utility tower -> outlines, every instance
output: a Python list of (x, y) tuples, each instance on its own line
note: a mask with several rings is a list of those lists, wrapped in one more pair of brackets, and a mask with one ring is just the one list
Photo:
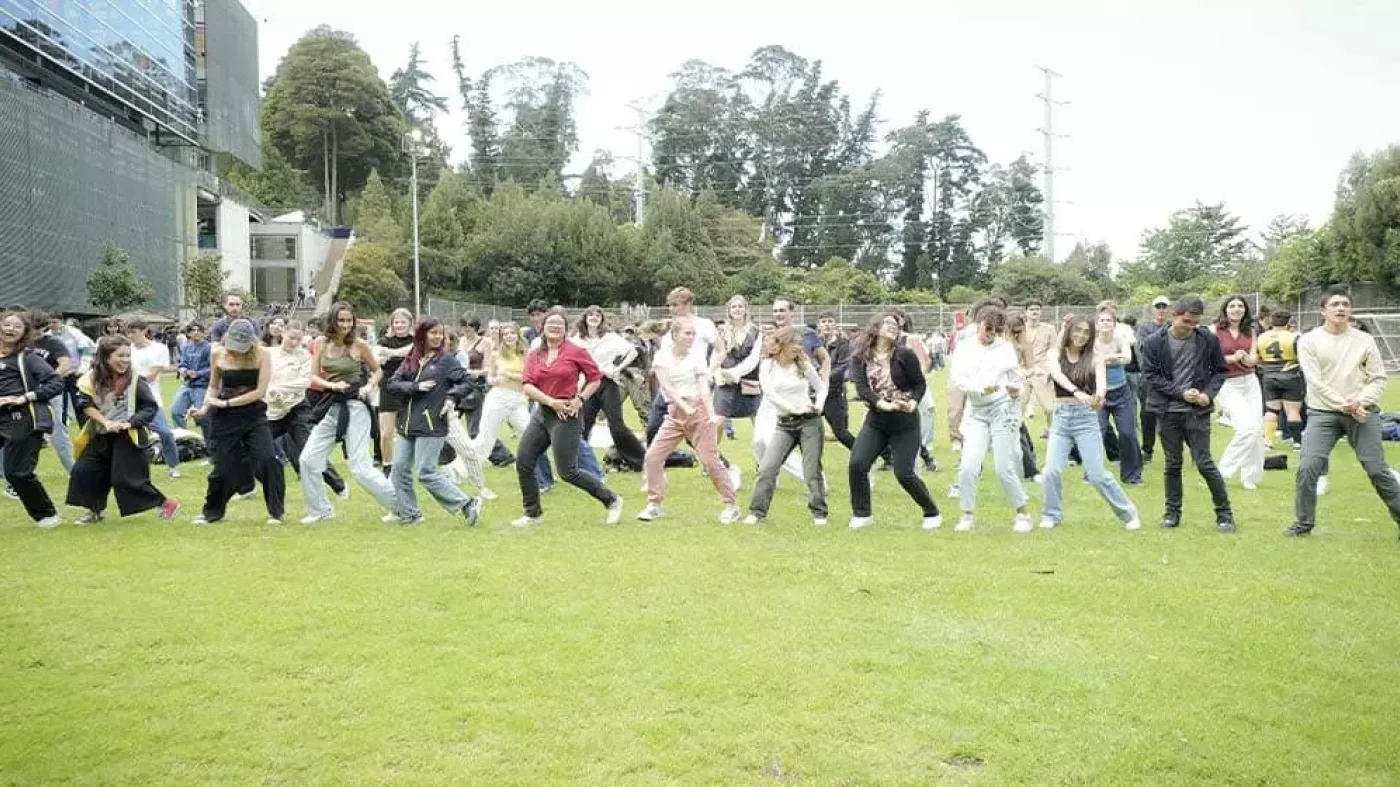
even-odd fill
[(1043, 128), (1038, 129), (1044, 139), (1043, 191), (1044, 195), (1044, 254), (1052, 263), (1057, 261), (1055, 249), (1056, 233), (1056, 213), (1054, 147), (1055, 139), (1065, 137), (1054, 132), (1054, 108), (1058, 105), (1062, 106), (1069, 103), (1054, 100), (1053, 95), (1054, 80), (1063, 76), (1044, 65), (1035, 68), (1043, 73), (1044, 81), (1044, 91), (1036, 96), (1042, 101), (1044, 108)]

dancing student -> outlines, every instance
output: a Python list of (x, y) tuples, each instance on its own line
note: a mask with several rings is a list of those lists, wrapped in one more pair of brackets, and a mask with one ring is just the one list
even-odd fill
[(163, 372), (172, 371), (170, 354), (166, 345), (152, 341), (147, 324), (141, 321), (131, 321), (125, 326), (129, 342), (127, 360), (134, 372), (148, 383), (149, 390), (157, 405), (157, 412), (147, 423), (148, 428), (158, 436), (161, 446), (162, 458), (166, 466), (168, 475), (172, 479), (180, 478), (178, 467), (180, 463), (178, 445), (163, 411), (163, 398), (160, 391), (159, 380)]
[[(706, 318), (698, 316), (694, 313), (694, 294), (686, 287), (677, 287), (668, 293), (667, 304), (672, 320), (691, 318), (695, 329), (695, 347), (701, 351), (701, 356), (707, 359), (712, 358), (714, 349), (719, 341), (718, 330), (714, 322)], [(645, 443), (649, 446), (669, 410), (669, 404), (659, 387), (653, 399), (648, 418)], [(669, 325), (667, 330), (658, 337), (657, 354), (669, 351), (674, 332)]]
[(666, 459), (684, 439), (689, 441), (696, 451), (724, 505), (718, 520), (723, 524), (731, 524), (739, 519), (736, 492), (729, 473), (725, 472), (718, 450), (718, 432), (710, 402), (711, 367), (703, 351), (696, 343), (694, 319), (687, 317), (672, 320), (671, 342), (657, 354), (653, 362), (653, 372), (668, 404), (667, 413), (659, 430), (648, 448), (644, 462), (649, 503), (637, 517), (642, 521), (652, 521), (664, 515), (663, 506), (666, 483), (664, 468)]
[[(1027, 323), (1025, 317), (1018, 313), (1012, 313), (1007, 319), (1004, 337), (1011, 345), (1017, 356), (1021, 365), (1023, 376), (1029, 381), (1036, 365), (1033, 349), (1025, 336)], [(1040, 481), (1035, 450), (1026, 421), (1025, 412), (1029, 411), (1029, 405), (1025, 406), (1019, 433), (1019, 442), (1023, 479)], [(1029, 392), (1022, 397), (1029, 397)]]
[(241, 490), (252, 490), (255, 481), (261, 483), (268, 515), (267, 525), (281, 525), (285, 514), (285, 482), (283, 469), (275, 457), (272, 435), (267, 420), (267, 404), (263, 401), (272, 376), (271, 355), (257, 343), (257, 333), (251, 321), (236, 318), (228, 326), (221, 345), (215, 348), (211, 356), (210, 392), (197, 412), (190, 414), (198, 420), (208, 418), (212, 440), (211, 453), (213, 467), (208, 477), (203, 511), (193, 520), (196, 525), (212, 524), (224, 519), (228, 502)]
[(1086, 318), (1076, 317), (1067, 325), (1057, 350), (1052, 348), (1048, 363), (1054, 399), (1046, 466), (1043, 472), (1044, 504), (1040, 528), (1055, 528), (1063, 521), (1063, 474), (1073, 447), (1077, 447), (1088, 480), (1127, 530), (1138, 530), (1141, 525), (1137, 510), (1107, 467), (1098, 413), (1107, 384), (1107, 368), (1103, 358), (1096, 355), (1094, 328)]
[(932, 530), (941, 527), (940, 511), (916, 469), (920, 444), (920, 426), (917, 408), (928, 387), (918, 356), (910, 348), (897, 346), (902, 330), (902, 320), (897, 313), (891, 312), (875, 319), (857, 338), (852, 353), (849, 374), (858, 396), (868, 408), (849, 461), (848, 476), (853, 515), (849, 523), (851, 529), (861, 529), (872, 524), (870, 473), (873, 462), (890, 446), (894, 476), (922, 512), (924, 530)]
[(818, 320), (818, 333), (832, 362), (832, 369), (827, 398), (823, 406), (823, 415), (835, 438), (849, 451), (854, 447), (855, 437), (849, 428), (849, 411), (846, 387), (851, 355), (851, 342), (841, 331), (837, 323), (837, 314), (828, 311), (821, 314)]
[[(186, 327), (187, 341), (181, 349), (177, 372), (180, 383), (170, 413), (174, 426), (181, 429), (185, 429), (187, 414), (192, 410), (196, 410), (202, 405), (207, 393), (210, 375), (210, 357), (212, 348), (201, 323), (193, 322)], [(207, 424), (202, 422), (198, 425), (208, 442)]]
[(301, 455), (303, 493), (307, 514), (301, 521), (308, 524), (335, 519), (334, 511), (326, 496), (323, 477), (330, 454), (337, 442), (343, 442), (352, 476), (387, 512), (398, 512), (393, 486), (371, 461), (371, 411), (368, 401), (378, 386), (382, 372), (372, 348), (356, 335), (356, 317), (352, 307), (340, 301), (331, 308), (326, 335), (316, 341), (312, 370), (312, 384), (324, 388), (313, 414), (314, 426)]
[[(517, 527), (529, 527), (539, 523), (542, 516), (540, 492), (535, 473), (537, 461), (552, 447), (556, 466), (563, 480), (587, 493), (607, 507), (606, 524), (613, 525), (620, 519), (623, 499), (606, 486), (600, 478), (580, 469), (578, 451), (587, 449), (582, 440), (582, 424), (579, 417), (586, 401), (596, 392), (601, 380), (601, 373), (585, 350), (567, 341), (567, 317), (561, 309), (551, 309), (542, 321), (542, 340), (537, 348), (529, 351), (522, 374), (523, 391), (526, 398), (539, 404), (519, 442), (516, 467), (525, 514), (512, 524)], [(586, 381), (580, 390), (580, 376)]]
[[(281, 440), (288, 462), (299, 477), (301, 473), (300, 457), (312, 429), (312, 408), (307, 399), (311, 376), (312, 356), (305, 348), (302, 323), (290, 320), (284, 327), (280, 345), (269, 350), (272, 366), (272, 376), (266, 395), (267, 417), (274, 443)], [(328, 466), (322, 477), (341, 501), (349, 499), (348, 486), (335, 470)]]
[(499, 430), (504, 425), (509, 425), (518, 437), (523, 435), (530, 422), (530, 407), (523, 390), (523, 375), (525, 360), (520, 331), (512, 322), (499, 325), (498, 341), (487, 362), (487, 382), (489, 387), (482, 405), (482, 416), (473, 451), (478, 456), (486, 455), (499, 440)]
[[(716, 386), (714, 392), (714, 411), (717, 416), (717, 434), (732, 428), (732, 419), (754, 419), (760, 406), (759, 363), (763, 356), (763, 340), (761, 332), (751, 319), (748, 300), (743, 295), (735, 295), (728, 302), (726, 311), (727, 319), (718, 329), (718, 339), (712, 359)], [(727, 462), (732, 484), (737, 491), (742, 482), (742, 474), (738, 464)], [(764, 457), (755, 455), (756, 462), (761, 463)]]
[(1215, 512), (1217, 530), (1221, 533), (1234, 533), (1236, 528), (1226, 485), (1212, 458), (1210, 447), (1212, 405), (1224, 384), (1227, 366), (1218, 341), (1199, 323), (1205, 304), (1197, 297), (1186, 297), (1175, 303), (1169, 327), (1150, 336), (1140, 349), (1143, 382), (1149, 394), (1144, 406), (1157, 413), (1160, 438), (1164, 453), (1165, 512), (1161, 527), (1173, 530), (1181, 524), (1183, 485), (1183, 445), (1190, 450), (1193, 462), (1210, 491)]
[(1002, 338), (1006, 323), (1005, 313), (998, 306), (988, 306), (980, 311), (976, 324), (977, 332), (970, 341), (960, 342), (950, 373), (950, 385), (964, 394), (967, 410), (962, 424), (964, 444), (961, 456), (959, 479), (961, 518), (955, 529), (962, 532), (974, 529), (977, 490), (985, 457), (990, 446), (996, 473), (1008, 502), (1017, 511), (1013, 528), (1018, 533), (1030, 532), (1034, 527), (1028, 506), (1028, 499), (1021, 482), (1020, 449), (1021, 406), (1016, 398), (1025, 385), (1019, 358), (1009, 342)]
[(70, 436), (65, 421), (67, 392), (70, 384), (69, 377), (73, 372), (78, 359), (70, 353), (66, 344), (60, 339), (45, 332), (49, 322), (48, 315), (38, 311), (30, 311), (27, 316), (30, 322), (33, 339), (30, 352), (42, 358), (64, 382), (66, 394), (50, 401), (53, 428), (48, 437), (48, 442), (66, 472), (71, 470), (75, 460)]
[(33, 339), (32, 329), (24, 313), (12, 310), (0, 313), (0, 452), (3, 456), (4, 478), (31, 518), (42, 528), (53, 528), (63, 523), (36, 471), (45, 434), (52, 430), (53, 418), (49, 402), (63, 395), (66, 384), (42, 358), (30, 351)]
[[(1270, 315), (1271, 328), (1259, 336), (1255, 344), (1256, 367), (1262, 372), (1262, 394), (1267, 410), (1264, 419), (1265, 445), (1273, 443), (1280, 431), (1285, 441), (1296, 449), (1301, 449), (1302, 427), (1302, 408), (1306, 387), (1298, 360), (1298, 335), (1288, 328), (1291, 318), (1290, 312), (1279, 310)], [(1281, 417), (1283, 421), (1281, 430), (1279, 422)]]
[(374, 354), (380, 364), (382, 372), (378, 401), (378, 414), (377, 418), (380, 462), (388, 464), (395, 455), (394, 445), (398, 415), (405, 402), (404, 398), (388, 389), (387, 384), (412, 349), (414, 339), (413, 316), (407, 309), (399, 308), (391, 314), (388, 331), (379, 340)]
[(1025, 396), (1025, 416), (1027, 420), (1033, 418), (1037, 410), (1045, 413), (1047, 429), (1052, 418), (1055, 402), (1055, 393), (1052, 387), (1049, 361), (1051, 352), (1056, 348), (1057, 334), (1054, 325), (1042, 322), (1043, 306), (1039, 301), (1031, 300), (1024, 305), (1024, 327), (1021, 350), (1027, 361), (1027, 392)]
[(420, 321), (414, 331), (412, 349), (384, 388), (403, 400), (391, 477), (399, 507), (398, 511), (385, 516), (386, 523), (397, 519), (398, 524), (409, 525), (420, 523), (423, 517), (414, 489), (414, 477), (447, 512), (464, 516), (467, 526), (475, 526), (480, 512), (480, 501), (465, 494), (440, 471), (439, 462), (450, 424), (459, 421), (455, 406), (470, 388), (470, 377), (455, 355), (448, 350), (446, 329), (438, 319), (427, 317)]
[(583, 435), (586, 442), (600, 411), (605, 415), (613, 445), (622, 461), (630, 468), (641, 469), (646, 450), (636, 436), (626, 425), (623, 408), (623, 393), (618, 381), (637, 353), (635, 347), (612, 329), (602, 309), (597, 306), (589, 306), (578, 321), (574, 336), (570, 340), (588, 352), (603, 375), (598, 391), (582, 411)]
[(1137, 390), (1140, 406), (1141, 444), (1144, 464), (1152, 462), (1157, 441), (1158, 415), (1147, 408), (1148, 390), (1146, 382), (1141, 372), (1141, 348), (1148, 338), (1169, 327), (1172, 314), (1172, 303), (1167, 297), (1158, 295), (1152, 302), (1152, 319), (1140, 323), (1134, 328), (1137, 348), (1136, 356), (1139, 368)]
[[(918, 404), (918, 414), (920, 418), (920, 457), (926, 471), (935, 473), (939, 468), (932, 452), (936, 421), (936, 413), (931, 393), (927, 391)], [(913, 350), (918, 358), (926, 376), (932, 368), (931, 357), (923, 337), (916, 332), (912, 318), (900, 308), (894, 311), (899, 315), (902, 325), (902, 331), (898, 344)]]
[[(446, 465), (448, 478), (455, 484), (464, 480), (472, 483), (478, 491), (478, 496), (483, 500), (494, 500), (498, 496), (487, 485), (484, 473), (483, 456), (478, 454), (476, 445), (467, 428), (466, 419), (462, 418), (459, 411), (454, 410), (454, 417), (446, 420), (447, 427), (446, 444), (451, 447), (453, 459)], [(452, 399), (457, 409), (478, 389), (476, 381), (467, 369), (466, 393)], [(462, 362), (463, 355), (459, 352), (457, 337), (444, 327), (448, 352), (466, 369)], [(383, 522), (391, 522), (391, 516), (385, 515)]]
[(1255, 369), (1256, 364), (1253, 317), (1246, 301), (1237, 295), (1226, 299), (1212, 329), (1228, 365), (1225, 382), (1217, 397), (1222, 419), (1228, 419), (1235, 433), (1218, 463), (1221, 476), (1227, 481), (1238, 472), (1243, 488), (1254, 491), (1264, 475), (1265, 446), (1263, 436), (1263, 396)]
[(170, 520), (178, 513), (181, 504), (161, 493), (151, 482), (149, 457), (144, 448), (147, 428), (158, 414), (159, 405), (151, 386), (133, 366), (131, 344), (125, 337), (109, 336), (99, 341), (93, 366), (78, 382), (78, 405), (88, 419), (75, 445), (76, 461), (71, 473), (65, 504), (87, 509), (75, 524), (88, 525), (104, 521), (109, 494), (114, 495), (120, 516), (126, 517), (159, 508), (161, 519)]
[[(795, 305), (791, 300), (780, 298), (775, 300), (771, 310), (772, 320), (772, 332), (765, 335), (765, 341), (784, 328), (791, 328), (796, 332), (798, 340), (804, 351), (818, 368), (820, 377), (829, 384), (831, 369), (831, 359), (823, 342), (815, 331), (805, 326), (794, 324)], [(778, 410), (769, 402), (761, 400), (753, 424), (752, 442), (755, 456), (760, 461), (767, 453), (768, 442), (777, 428)], [(802, 464), (791, 453), (783, 465), (783, 470), (798, 478), (803, 478)]]
[[(964, 316), (962, 312), (954, 313), (955, 332), (950, 338), (949, 363), (950, 369), (956, 358), (959, 347), (973, 343), (979, 330), (978, 317), (984, 309), (992, 307), (1004, 308), (1005, 302), (997, 298), (984, 298), (974, 303)], [(961, 452), (964, 443), (963, 426), (966, 419), (966, 398), (963, 392), (953, 385), (948, 385), (946, 393), (948, 408), (947, 419), (950, 443), (955, 452)], [(948, 497), (955, 499), (959, 498), (959, 485), (956, 478), (948, 491)]]
[(817, 526), (825, 526), (829, 518), (821, 460), (824, 444), (822, 415), (828, 391), (816, 368), (802, 349), (797, 332), (790, 327), (777, 330), (770, 341), (760, 368), (761, 395), (779, 410), (777, 428), (767, 447), (767, 453), (761, 462), (745, 524), (757, 524), (767, 516), (782, 465), (794, 448), (801, 444), (804, 476), (808, 490), (808, 507)]
[(1327, 473), (1330, 454), (1339, 439), (1346, 438), (1377, 494), (1385, 504), (1393, 521), (1400, 525), (1400, 485), (1385, 460), (1382, 438), (1382, 420), (1377, 406), (1389, 383), (1383, 361), (1373, 336), (1351, 324), (1351, 299), (1343, 289), (1326, 291), (1320, 305), (1324, 323), (1308, 332), (1298, 343), (1298, 360), (1307, 384), (1307, 417), (1295, 487), (1295, 521), (1283, 534), (1290, 537), (1308, 536), (1316, 526), (1317, 483)]
[[(1137, 433), (1138, 423), (1136, 393), (1128, 383), (1126, 366), (1132, 360), (1133, 346), (1124, 336), (1133, 336), (1132, 330), (1118, 323), (1114, 306), (1109, 305), (1101, 308), (1097, 315), (1094, 355), (1106, 365), (1106, 388), (1102, 390), (1102, 406), (1098, 413), (1102, 438), (1113, 443), (1105, 445), (1106, 457), (1120, 461), (1120, 475), (1123, 483), (1134, 486), (1142, 484), (1142, 455)], [(1117, 441), (1113, 441), (1113, 429), (1110, 425), (1110, 416), (1116, 428)]]

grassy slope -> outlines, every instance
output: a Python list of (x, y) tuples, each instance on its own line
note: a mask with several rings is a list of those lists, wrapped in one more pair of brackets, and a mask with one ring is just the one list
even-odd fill
[[(714, 493), (696, 471), (674, 471), (668, 520), (604, 529), (601, 508), (572, 489), (547, 495), (547, 524), (524, 533), (504, 525), (520, 511), (511, 471), (490, 471), (501, 497), (471, 532), (429, 504), (429, 523), (410, 529), (381, 526), (362, 491), (331, 525), (266, 529), (260, 503), (240, 503), (230, 523), (205, 529), (143, 517), (90, 529), (36, 530), (13, 501), (0, 501), (0, 784), (71, 783), (741, 784), (1392, 783), (1400, 767), (1393, 726), (1400, 693), (1396, 532), (1345, 447), (1339, 447), (1318, 533), (1309, 541), (1278, 537), (1290, 518), (1292, 474), (1270, 472), (1257, 494), (1233, 488), (1242, 532), (1229, 538), (1212, 532), (1204, 484), (1187, 477), (1188, 523), (1177, 533), (1152, 528), (1161, 507), (1160, 464), (1148, 467), (1148, 485), (1133, 491), (1149, 526), (1139, 533), (1122, 532), (1085, 484), (1070, 482), (1065, 529), (1016, 537), (993, 478), (983, 476), (983, 528), (971, 534), (918, 532), (916, 512), (886, 473), (878, 478), (876, 528), (848, 532), (843, 448), (828, 444), (834, 526), (812, 529), (798, 484), (784, 478), (768, 526), (721, 528)], [(159, 483), (196, 510), (204, 471), (189, 468), (183, 481)], [(634, 515), (643, 502), (635, 475), (610, 476)], [(57, 498), (64, 482), (48, 455), (43, 474)], [(928, 476), (942, 504), (952, 472)], [(290, 514), (301, 512), (299, 486), (292, 484)]]

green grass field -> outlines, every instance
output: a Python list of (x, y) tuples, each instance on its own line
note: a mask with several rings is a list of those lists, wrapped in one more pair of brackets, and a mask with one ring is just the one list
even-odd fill
[[(426, 501), (427, 523), (416, 528), (386, 527), (362, 490), (332, 524), (267, 528), (261, 501), (237, 503), (225, 524), (194, 528), (205, 471), (190, 466), (180, 482), (156, 481), (187, 506), (179, 521), (160, 522), (151, 514), (90, 528), (35, 529), (16, 502), (0, 499), (0, 784), (468, 784), (472, 785), (1395, 784), (1400, 777), (1400, 628), (1400, 552), (1395, 529), (1345, 446), (1339, 446), (1315, 536), (1294, 541), (1279, 534), (1291, 521), (1293, 472), (1271, 472), (1254, 494), (1231, 485), (1241, 532), (1216, 534), (1204, 485), (1188, 467), (1186, 521), (1178, 532), (1161, 532), (1161, 455), (1132, 495), (1143, 511), (1144, 530), (1126, 533), (1072, 470), (1065, 527), (1018, 537), (989, 467), (983, 478), (978, 532), (920, 532), (918, 514), (888, 473), (878, 477), (875, 527), (849, 532), (844, 448), (828, 443), (832, 526), (812, 528), (799, 483), (785, 477), (766, 526), (718, 525), (715, 493), (698, 470), (673, 471), (668, 519), (646, 525), (632, 519), (645, 503), (635, 474), (608, 477), (628, 503), (622, 526), (604, 527), (602, 506), (563, 486), (545, 497), (546, 523), (526, 532), (507, 526), (521, 512), (513, 470), (488, 471), (499, 494), (473, 530)], [(949, 515), (952, 469), (925, 476)], [(42, 469), (51, 494), (61, 499), (66, 482), (50, 454)], [(299, 485), (290, 481), (289, 522), (302, 515)], [(953, 467), (940, 424), (940, 462)], [(744, 437), (725, 452), (747, 459)], [(1217, 456), (1230, 434), (1217, 430)]]

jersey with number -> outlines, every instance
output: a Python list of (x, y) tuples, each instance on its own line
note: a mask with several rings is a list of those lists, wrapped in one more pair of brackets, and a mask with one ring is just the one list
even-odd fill
[(1266, 374), (1296, 372), (1299, 368), (1297, 352), (1298, 336), (1284, 328), (1276, 328), (1268, 331), (1258, 337), (1255, 347), (1261, 370)]

